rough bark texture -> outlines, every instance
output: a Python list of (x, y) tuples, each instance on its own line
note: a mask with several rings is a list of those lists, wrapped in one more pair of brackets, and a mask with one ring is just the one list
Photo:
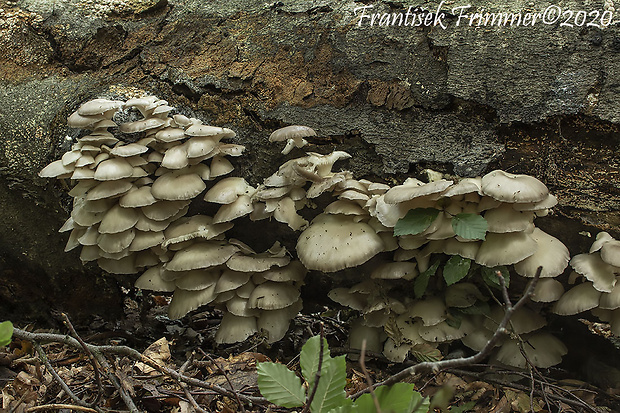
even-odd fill
[[(358, 26), (353, 10), (364, 2), (313, 1), (259, 2), (248, 0), (225, 2), (145, 0), (94, 1), (80, 0), (57, 1), (25, 0), (0, 4), (0, 205), (0, 318), (45, 318), (50, 308), (79, 311), (82, 318), (94, 314), (117, 317), (121, 299), (116, 281), (95, 267), (84, 268), (75, 253), (63, 253), (66, 235), (56, 232), (68, 214), (68, 198), (62, 183), (37, 178), (37, 171), (67, 150), (78, 131), (66, 127), (66, 117), (83, 101), (97, 97), (122, 97), (144, 90), (167, 100), (181, 112), (217, 125), (230, 127), (238, 133), (236, 142), (247, 146), (246, 155), (237, 162), (237, 172), (254, 185), (273, 172), (286, 158), (266, 140), (273, 129), (289, 124), (307, 124), (320, 134), (307, 149), (326, 152), (336, 148), (350, 152), (354, 157), (341, 165), (360, 177), (382, 178), (394, 183), (427, 167), (462, 176), (479, 175), (495, 167), (540, 177), (559, 198), (556, 216), (536, 223), (566, 242), (574, 253), (583, 251), (593, 241), (577, 232), (604, 229), (618, 234), (620, 202), (620, 30), (616, 24), (602, 29), (539, 24), (532, 27), (458, 27), (450, 9), (466, 1), (443, 6), (445, 28), (382, 27)], [(542, 11), (550, 4), (478, 2), (473, 9), (494, 12)], [(367, 13), (402, 13), (419, 3), (377, 1)], [(558, 5), (567, 10), (605, 10), (598, 1), (561, 1)], [(431, 1), (423, 6), (434, 12), (440, 4)]]

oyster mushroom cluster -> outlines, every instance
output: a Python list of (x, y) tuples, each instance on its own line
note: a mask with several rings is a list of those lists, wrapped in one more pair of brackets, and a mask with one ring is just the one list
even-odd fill
[[(68, 119), (68, 126), (89, 130), (88, 134), (80, 138), (62, 158), (45, 167), (40, 173), (41, 177), (67, 178), (76, 183), (69, 193), (74, 198), (72, 214), (60, 231), (72, 231), (65, 251), (82, 246), (81, 256), (82, 262), (95, 261), (107, 272), (118, 274), (131, 274), (169, 260), (169, 255), (161, 246), (165, 239), (164, 232), (171, 224), (186, 215), (190, 202), (206, 189), (206, 182), (233, 170), (225, 155), (239, 156), (243, 146), (219, 142), (236, 135), (229, 129), (204, 125), (200, 120), (179, 115), (168, 116), (173, 109), (163, 100), (151, 96), (123, 101), (95, 99), (83, 104)], [(139, 113), (139, 119), (117, 125), (112, 118), (120, 110)], [(117, 127), (116, 136), (108, 129)]]
[(610, 323), (613, 334), (620, 336), (620, 282), (620, 241), (616, 240), (608, 232), (600, 232), (591, 246), (589, 253), (576, 255), (571, 259), (570, 264), (573, 270), (568, 281), (574, 283), (581, 279), (581, 282), (562, 294), (552, 310), (557, 314), (562, 315), (573, 315), (589, 310), (603, 321)]

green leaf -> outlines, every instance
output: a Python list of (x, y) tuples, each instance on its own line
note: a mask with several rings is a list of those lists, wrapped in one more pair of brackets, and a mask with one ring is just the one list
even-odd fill
[(426, 291), (430, 277), (435, 274), (439, 266), (440, 262), (436, 260), (428, 269), (417, 276), (414, 282), (414, 293), (415, 297), (419, 299), (423, 296)]
[(12, 339), (13, 329), (13, 325), (11, 321), (5, 321), (1, 323), (0, 324), (0, 346), (4, 346), (9, 345)]
[(504, 265), (499, 267), (492, 268), (486, 267), (481, 267), (482, 277), (485, 283), (491, 287), (499, 289), (502, 287), (497, 276), (496, 271), (500, 271), (505, 281), (507, 289), (510, 285), (510, 275), (508, 269)]
[(466, 213), (461, 213), (454, 216), (451, 222), (454, 232), (459, 236), (466, 239), (479, 240), (485, 240), (487, 229), (488, 231), (488, 221), (481, 215)]
[[(307, 341), (302, 348), (300, 355), (300, 363), (302, 374), (305, 379), (308, 382), (310, 390), (312, 388), (318, 368), (320, 347), (320, 336), (314, 336), (307, 340)], [(327, 365), (327, 360), (331, 358), (327, 342), (325, 338), (323, 338), (323, 367)]]
[(459, 308), (458, 311), (463, 314), (472, 315), (486, 315), (490, 314), (490, 307), (488, 303), (484, 301), (478, 301), (470, 307), (463, 308)]
[[(381, 386), (374, 390), (382, 412), (399, 413), (427, 413), (429, 406), (428, 399), (423, 398), (422, 395), (414, 390), (414, 385), (409, 383), (397, 383), (391, 386)], [(354, 404), (354, 411), (357, 413), (376, 413), (375, 405), (371, 395), (367, 393), (358, 398)]]
[(290, 408), (291, 407), (299, 407), (305, 404), (305, 392), (300, 379), (295, 373), (287, 369), (284, 365), (278, 363), (264, 362), (257, 365), (259, 390), (264, 397), (271, 402), (279, 406)]
[(404, 217), (398, 220), (394, 228), (394, 236), (411, 235), (416, 235), (425, 231), (437, 217), (440, 211), (434, 208), (417, 208), (409, 211), (407, 213)]
[(448, 260), (444, 266), (443, 273), (444, 278), (448, 286), (456, 283), (464, 278), (467, 274), (470, 268), (471, 260), (467, 258), (464, 258), (458, 255), (454, 255)]
[(310, 406), (311, 413), (325, 413), (335, 408), (351, 403), (351, 400), (346, 398), (346, 394), (344, 388), (346, 384), (346, 366), (345, 355), (327, 359), (325, 364), (325, 368), (321, 368), (321, 375), (318, 383), (317, 390)]

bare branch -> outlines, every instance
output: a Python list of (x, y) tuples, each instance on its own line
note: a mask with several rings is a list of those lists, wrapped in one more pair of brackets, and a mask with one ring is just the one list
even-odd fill
[(376, 395), (374, 391), (372, 380), (368, 371), (365, 364), (366, 343), (366, 339), (363, 339), (362, 344), (361, 352), (359, 362), (362, 370), (365, 376), (366, 381), (377, 412), (377, 413), (381, 413), (380, 405)]
[(54, 410), (60, 410), (67, 409), (71, 410), (97, 413), (95, 412), (99, 411), (92, 408), (76, 405), (64, 404), (47, 404), (43, 405), (35, 406), (24, 409), (24, 412), (27, 413), (39, 411)]

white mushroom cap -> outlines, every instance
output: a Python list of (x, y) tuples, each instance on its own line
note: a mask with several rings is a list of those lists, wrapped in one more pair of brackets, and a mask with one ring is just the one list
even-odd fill
[(417, 276), (418, 274), (415, 263), (407, 262), (390, 262), (382, 264), (374, 270), (371, 274), (371, 278), (376, 279), (400, 279), (411, 280)]
[(222, 156), (215, 156), (211, 159), (210, 166), (210, 175), (212, 179), (221, 176), (225, 175), (233, 171), (234, 169), (233, 165), (227, 159)]
[(203, 215), (193, 215), (195, 216), (182, 218), (176, 221), (167, 228), (165, 233), (166, 239), (161, 248), (168, 248), (169, 245), (183, 242), (198, 238), (202, 238), (208, 240), (213, 239), (217, 237), (233, 227), (232, 223), (213, 224), (213, 218)]
[(163, 221), (168, 219), (174, 216), (188, 207), (190, 200), (169, 201), (163, 200), (150, 205), (142, 207), (141, 208), (142, 213), (148, 218), (152, 220), (159, 221)]
[(123, 102), (97, 98), (87, 102), (83, 104), (79, 107), (77, 111), (80, 115), (84, 116), (101, 115), (112, 110), (115, 111), (123, 107)]
[(164, 126), (166, 122), (162, 119), (158, 118), (148, 118), (132, 122), (124, 123), (119, 126), (119, 130), (124, 133), (135, 133)]
[(591, 254), (579, 254), (575, 256), (570, 260), (570, 264), (576, 272), (592, 282), (595, 289), (602, 292), (610, 292), (616, 283), (616, 278), (614, 274), (614, 267), (604, 262), (598, 253)]
[(122, 195), (129, 191), (132, 187), (132, 183), (127, 180), (116, 180), (114, 181), (108, 181), (102, 182), (95, 186), (87, 190), (87, 194), (86, 199), (90, 201), (93, 200), (97, 200), (107, 198), (111, 198)]
[(476, 285), (468, 282), (460, 282), (448, 286), (445, 291), (445, 302), (448, 307), (463, 308), (467, 308), (473, 305), (479, 300), (484, 300), (484, 297)]
[(116, 180), (133, 176), (133, 168), (129, 162), (122, 158), (110, 158), (100, 163), (95, 171), (94, 178), (96, 180), (103, 181)]
[(230, 313), (226, 313), (223, 317), (215, 338), (215, 339), (218, 344), (242, 342), (252, 335), (258, 332), (256, 317), (244, 317), (236, 316)]
[(462, 242), (455, 238), (450, 238), (445, 240), (442, 244), (442, 252), (448, 255), (459, 255), (464, 258), (475, 259), (478, 252), (482, 243), (481, 241), (466, 242)]
[(560, 315), (573, 315), (598, 307), (601, 296), (601, 292), (594, 288), (592, 282), (585, 282), (572, 288), (562, 295), (562, 296), (556, 303), (553, 308), (553, 312)]
[(182, 276), (175, 278), (174, 283), (177, 288), (191, 291), (202, 290), (210, 287), (215, 286), (214, 294), (220, 294), (217, 290), (217, 286), (221, 273), (221, 269), (217, 268), (205, 270), (206, 269), (188, 271)]
[(483, 349), (485, 345), (489, 342), (495, 332), (488, 330), (480, 325), (478, 327), (469, 332), (463, 337), (460, 339), (463, 344), (472, 350), (479, 351)]
[(601, 259), (606, 263), (618, 268), (614, 269), (616, 273), (620, 273), (620, 241), (612, 239), (602, 245), (600, 252)]
[(227, 128), (224, 128), (207, 125), (199, 124), (194, 124), (185, 130), (186, 135), (191, 136), (209, 137), (230, 138), (234, 137), (236, 134), (231, 130)]
[(250, 308), (257, 308), (267, 310), (274, 310), (284, 308), (292, 305), (299, 299), (300, 293), (298, 289), (289, 284), (268, 281), (257, 286), (250, 295), (248, 303)]
[(184, 271), (202, 268), (207, 268), (223, 264), (239, 249), (233, 245), (216, 242), (202, 242), (193, 244), (183, 250), (176, 252), (172, 260), (165, 264), (164, 268), (171, 271)]
[(119, 200), (119, 205), (124, 208), (136, 208), (151, 205), (158, 201), (152, 195), (150, 186), (143, 186), (141, 187), (133, 187), (129, 192), (122, 196)]
[(303, 229), (307, 227), (309, 223), (304, 218), (297, 214), (295, 206), (295, 202), (289, 197), (284, 197), (278, 201), (278, 205), (273, 213), (274, 218), (279, 222), (286, 223), (292, 229), (296, 231)]
[(389, 204), (396, 204), (408, 201), (420, 197), (439, 193), (445, 190), (453, 184), (453, 181), (443, 179), (441, 180), (432, 182), (425, 184), (417, 180), (406, 182), (402, 185), (396, 186), (386, 192), (384, 196), (385, 202)]
[(418, 317), (422, 319), (424, 326), (431, 326), (436, 325), (445, 320), (447, 316), (446, 311), (446, 306), (443, 300), (438, 297), (432, 297), (427, 299), (414, 302), (406, 314), (412, 318)]
[[(117, 259), (99, 258), (97, 261), (98, 266), (108, 273), (115, 274), (133, 274), (138, 272), (138, 270), (135, 266), (135, 255), (130, 255), (123, 258), (116, 260)], [(83, 250), (89, 247), (84, 246)]]
[[(135, 230), (131, 229), (121, 232), (100, 234), (97, 240), (97, 244), (101, 250), (109, 254), (117, 254), (123, 252), (125, 252), (120, 256), (124, 256), (128, 255), (129, 251), (125, 251), (131, 244), (135, 236)], [(106, 256), (103, 253), (102, 256)]]
[(589, 252), (593, 253), (600, 250), (604, 244), (610, 241), (614, 240), (614, 239), (609, 233), (602, 231), (597, 234), (595, 242), (594, 241), (592, 245)]
[(206, 188), (206, 185), (199, 175), (192, 173), (184, 173), (180, 171), (175, 171), (164, 174), (157, 178), (153, 184), (151, 190), (153, 196), (158, 199), (169, 200), (189, 200), (194, 198)]
[(536, 216), (533, 212), (526, 211), (524, 212), (517, 211), (509, 204), (503, 204), (497, 208), (486, 211), (484, 217), (488, 223), (488, 232), (498, 233), (515, 232), (525, 231), (531, 224)]
[(536, 285), (533, 293), (531, 297), (532, 301), (539, 302), (551, 302), (556, 301), (560, 299), (564, 293), (564, 288), (562, 283), (552, 278), (545, 278), (539, 280)]
[(114, 147), (110, 152), (110, 154), (115, 156), (127, 158), (135, 156), (144, 153), (148, 151), (148, 147), (137, 143), (131, 143), (127, 144), (119, 144)]
[(181, 140), (187, 137), (186, 136), (183, 129), (174, 127), (167, 127), (160, 130), (155, 134), (155, 138), (159, 141), (164, 142), (172, 142)]
[[(545, 318), (531, 310), (522, 307), (514, 312), (510, 320), (508, 328), (517, 334), (525, 334), (539, 329), (545, 326), (546, 322)], [(484, 322), (484, 327), (491, 331), (495, 331), (504, 317), (505, 315), (505, 311), (502, 307), (496, 306), (492, 309), (490, 316)]]
[(538, 248), (536, 241), (529, 235), (523, 232), (516, 232), (514, 233), (487, 233), (485, 242), (483, 241), (477, 254), (475, 261), (479, 264), (489, 267), (495, 267), (501, 265), (505, 265), (514, 264), (534, 254)]
[(268, 334), (268, 342), (271, 343), (281, 340), (288, 329), (291, 319), (293, 319), (303, 307), (301, 299), (296, 301), (296, 302), (289, 306), (281, 309), (273, 310), (264, 310), (258, 318), (257, 323), (258, 330), (265, 330)]
[(62, 160), (56, 160), (45, 167), (39, 172), (39, 176), (43, 178), (56, 178), (65, 176), (70, 177), (73, 172), (75, 168), (73, 165), (64, 165)]
[(557, 203), (557, 199), (554, 195), (550, 194), (541, 201), (532, 203), (528, 203), (512, 204), (513, 208), (518, 211), (539, 211), (548, 209), (554, 207)]
[(375, 255), (383, 250), (384, 246), (383, 241), (369, 225), (361, 222), (355, 222), (346, 216), (321, 214), (315, 218), (311, 225), (300, 235), (296, 249), (300, 260), (305, 267), (309, 269), (331, 272), (359, 265), (367, 261)]
[(166, 150), (163, 158), (161, 162), (161, 166), (168, 169), (176, 170), (184, 168), (189, 165), (189, 161), (187, 151), (187, 144), (185, 143), (170, 148)]
[(214, 291), (215, 289), (215, 284), (202, 290), (192, 290), (176, 289), (173, 295), (173, 297), (168, 309), (168, 315), (170, 319), (178, 319), (184, 316), (191, 311), (196, 309), (201, 306), (213, 302), (217, 296)]
[[(567, 348), (559, 339), (546, 332), (538, 332), (524, 338), (523, 347), (524, 354), (535, 367), (546, 368), (559, 364), (562, 360), (562, 356), (567, 354)], [(523, 369), (527, 367), (527, 363), (516, 340), (507, 340), (494, 356), (496, 360), (504, 364)]]
[(495, 170), (482, 177), (481, 186), (483, 194), (502, 202), (513, 203), (528, 203), (543, 201), (549, 194), (547, 187), (536, 178), (526, 175), (518, 175), (499, 170)]
[(225, 269), (217, 282), (216, 291), (219, 294), (223, 292), (232, 291), (248, 283), (252, 273), (235, 271), (229, 269)]
[(464, 178), (458, 181), (458, 182), (447, 189), (440, 195), (443, 197), (454, 197), (471, 193), (481, 193), (481, 180), (480, 176), (475, 178)]
[(170, 281), (165, 281), (160, 277), (161, 266), (155, 266), (150, 268), (141, 275), (136, 281), (134, 285), (137, 288), (155, 291), (171, 292), (175, 290), (175, 286), (174, 282)]
[(135, 209), (129, 208), (123, 208), (116, 203), (104, 216), (99, 227), (98, 231), (103, 234), (108, 233), (118, 233), (134, 227), (138, 220), (140, 214)]
[(278, 129), (271, 134), (269, 138), (269, 142), (282, 142), (290, 139), (303, 138), (312, 136), (316, 136), (316, 132), (311, 128), (307, 126), (293, 125)]
[(141, 231), (135, 230), (135, 237), (129, 247), (129, 251), (140, 251), (148, 249), (152, 247), (160, 245), (164, 240), (164, 235), (162, 231)]
[(229, 222), (237, 218), (239, 218), (249, 214), (254, 210), (251, 200), (250, 196), (246, 195), (240, 195), (236, 200), (229, 204), (223, 205), (219, 208), (212, 221), (216, 224)]
[(411, 348), (411, 344), (403, 344), (397, 345), (392, 338), (388, 338), (384, 344), (383, 353), (387, 359), (393, 362), (398, 363), (402, 363), (406, 358)]
[(212, 187), (205, 195), (204, 200), (210, 202), (221, 204), (229, 204), (235, 201), (241, 195), (247, 195), (252, 193), (256, 190), (244, 180), (246, 179), (235, 177), (230, 177), (221, 180)]
[(381, 352), (383, 348), (383, 342), (385, 339), (385, 334), (382, 328), (370, 327), (366, 326), (363, 319), (357, 319), (352, 322), (349, 334), (349, 348), (361, 349), (362, 343), (366, 339), (366, 350), (368, 351)]
[(419, 334), (424, 340), (435, 343), (447, 342), (460, 339), (466, 335), (466, 330), (464, 329), (465, 319), (461, 323), (461, 327), (457, 328), (449, 325), (447, 322), (443, 321), (435, 325), (423, 325), (419, 327)]
[(525, 277), (534, 277), (539, 266), (543, 267), (540, 278), (550, 277), (554, 277), (563, 273), (568, 264), (570, 257), (570, 253), (564, 244), (556, 238), (548, 234), (537, 228), (535, 228), (531, 236), (536, 242), (538, 247), (535, 253), (531, 256), (515, 264), (515, 269), (518, 274)]

